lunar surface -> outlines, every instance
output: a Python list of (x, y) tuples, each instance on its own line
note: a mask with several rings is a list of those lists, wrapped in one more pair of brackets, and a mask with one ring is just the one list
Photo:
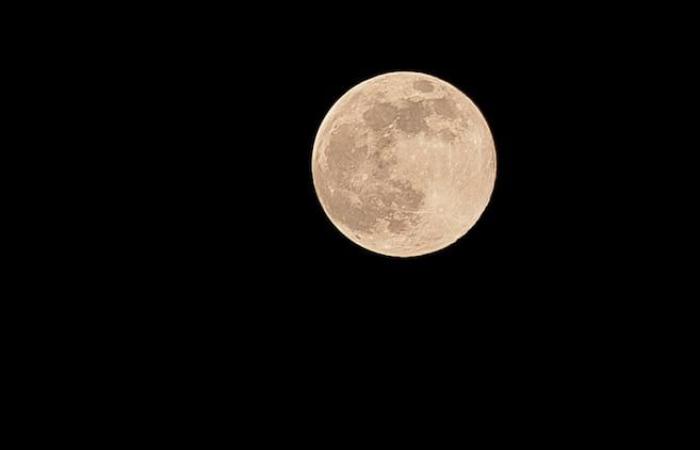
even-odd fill
[(489, 202), (496, 176), (496, 154), (493, 140), (485, 119), (471, 100), (455, 87), (433, 76), (410, 72), (394, 72), (369, 79), (352, 88), (333, 105), (323, 121), (315, 139), (312, 157), (312, 171), (314, 186), (323, 209), (332, 222), (347, 238), (366, 249), (385, 255), (400, 257), (418, 256), (440, 250), (464, 236), (477, 221)]

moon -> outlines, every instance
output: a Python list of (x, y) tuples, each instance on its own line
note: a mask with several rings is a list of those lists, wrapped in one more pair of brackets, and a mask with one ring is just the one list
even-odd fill
[(371, 78), (353, 87), (333, 105), (321, 123), (314, 142), (311, 165), (314, 188), (325, 213), (338, 230), (351, 241), (372, 252), (395, 257), (411, 257), (431, 253), (447, 247), (465, 235), (475, 224), (489, 203), (496, 177), (496, 154), (494, 142), (486, 121), (477, 107), (465, 94), (445, 81), (427, 74), (412, 72), (393, 72)]

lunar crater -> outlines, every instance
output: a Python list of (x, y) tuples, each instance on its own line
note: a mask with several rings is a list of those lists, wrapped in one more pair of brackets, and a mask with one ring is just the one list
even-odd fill
[(423, 92), (431, 92), (435, 89), (433, 85), (430, 81), (422, 79), (413, 82), (413, 87), (417, 90)]

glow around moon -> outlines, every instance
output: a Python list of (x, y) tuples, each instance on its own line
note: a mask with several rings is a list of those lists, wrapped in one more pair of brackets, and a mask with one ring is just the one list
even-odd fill
[(476, 222), (488, 204), (494, 185), (496, 173), (496, 154), (492, 137), (484, 117), (468, 97), (451, 85), (433, 76), (410, 72), (396, 72), (377, 76), (352, 88), (335, 103), (324, 119), (316, 136), (312, 157), (312, 172), (315, 189), (324, 210), (331, 221), (348, 239), (367, 249), (385, 255), (404, 257), (423, 255), (446, 247), (465, 235)]

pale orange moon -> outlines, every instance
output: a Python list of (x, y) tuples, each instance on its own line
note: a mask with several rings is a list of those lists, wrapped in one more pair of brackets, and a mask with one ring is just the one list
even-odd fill
[(315, 190), (325, 213), (341, 233), (356, 244), (379, 254), (400, 257), (416, 256), (434, 252), (450, 245), (466, 234), (478, 220), (490, 200), (496, 176), (496, 152), (491, 132), (481, 112), (467, 96), (447, 82), (426, 74), (410, 72), (395, 72), (381, 75), (362, 82), (345, 93), (331, 108), (322, 122), (315, 139), (312, 156), (312, 173)]

